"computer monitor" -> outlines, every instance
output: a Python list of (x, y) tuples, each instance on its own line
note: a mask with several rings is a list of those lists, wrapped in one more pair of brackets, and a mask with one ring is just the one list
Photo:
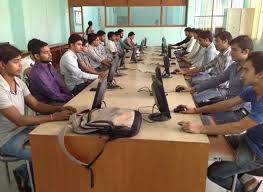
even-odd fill
[(145, 36), (144, 43), (144, 47), (147, 47), (147, 38)]
[(107, 85), (107, 80), (108, 79), (104, 78), (100, 80), (97, 86), (96, 92), (94, 98), (92, 106), (92, 109), (97, 109), (101, 108), (102, 103), (104, 100), (104, 96), (106, 91)]
[(157, 67), (155, 69), (155, 73), (156, 77), (160, 82), (161, 83), (163, 84), (162, 76), (161, 71), (161, 69), (159, 65), (157, 65)]
[(159, 110), (159, 112), (158, 113), (154, 113), (150, 114), (148, 118), (151, 120), (156, 121), (166, 121), (170, 119), (171, 119), (170, 111), (169, 108), (164, 90), (164, 88), (161, 82), (153, 75), (152, 76), (152, 84), (151, 86), (154, 99), (156, 107), (157, 106)]
[(115, 74), (120, 61), (120, 59), (117, 55), (112, 62), (112, 66), (111, 64), (107, 78), (108, 89), (120, 88), (119, 87), (119, 86), (115, 84), (114, 84), (113, 80), (114, 82), (114, 74)]
[(168, 56), (167, 55), (163, 57), (164, 65), (165, 70), (162, 76), (164, 78), (169, 78), (170, 76), (170, 61)]
[(144, 47), (144, 38), (141, 42), (139, 49), (140, 52), (143, 53)]

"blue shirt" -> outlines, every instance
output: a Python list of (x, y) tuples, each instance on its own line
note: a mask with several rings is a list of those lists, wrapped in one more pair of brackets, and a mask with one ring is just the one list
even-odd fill
[(263, 97), (257, 100), (255, 91), (251, 88), (253, 87), (248, 87), (240, 94), (240, 98), (244, 101), (249, 102), (251, 102), (251, 111), (248, 117), (255, 121), (257, 125), (247, 130), (246, 135), (245, 133), (245, 138), (250, 148), (258, 155), (263, 158)]

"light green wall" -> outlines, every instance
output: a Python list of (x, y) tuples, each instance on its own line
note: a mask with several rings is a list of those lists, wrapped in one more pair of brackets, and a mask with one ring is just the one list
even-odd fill
[(4, 26), (4, 28), (1, 27), (0, 34), (0, 41), (8, 41), (24, 51), (26, 49), (27, 43), (30, 39), (34, 38), (38, 38), (51, 44), (66, 42), (69, 34), (68, 25), (67, 0), (4, 0), (0, 0), (0, 20), (1, 26)]
[(0, 34), (0, 42), (8, 42), (13, 43), (12, 31), (11, 26), (11, 22), (10, 18), (11, 18), (9, 6), (9, 0), (0, 0), (0, 21), (1, 25)]

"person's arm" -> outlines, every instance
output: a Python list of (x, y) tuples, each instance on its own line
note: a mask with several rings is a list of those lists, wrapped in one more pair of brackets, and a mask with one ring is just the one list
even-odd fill
[(227, 111), (227, 110), (244, 102), (239, 96), (236, 96), (236, 97), (213, 104), (205, 106), (198, 108), (190, 108), (186, 106), (185, 105), (186, 110), (181, 112), (181, 113), (188, 114), (194, 114), (209, 113), (222, 112)]
[(96, 74), (99, 75), (99, 72), (98, 72), (88, 64), (83, 61), (84, 60), (79, 60), (79, 66), (82, 71), (88, 73)]
[(171, 46), (180, 46), (188, 42), (190, 39), (191, 38), (187, 37), (182, 41)]
[(182, 128), (185, 132), (192, 133), (198, 133), (210, 135), (218, 135), (235, 134), (239, 134), (257, 125), (257, 122), (249, 117), (246, 117), (237, 122), (229, 123), (218, 125), (211, 125), (207, 126), (201, 125), (197, 125), (189, 122), (183, 121), (179, 122), (178, 124), (182, 126)]

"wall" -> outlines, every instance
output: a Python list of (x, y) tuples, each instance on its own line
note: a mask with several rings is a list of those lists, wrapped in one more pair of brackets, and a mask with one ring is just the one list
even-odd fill
[[(160, 46), (161, 44), (161, 39), (164, 35), (166, 37), (167, 43), (175, 43), (185, 38), (184, 31), (184, 27), (128, 27), (124, 28), (121, 29), (123, 29), (125, 33), (125, 38), (130, 31), (134, 31), (136, 35), (135, 36), (135, 42), (140, 43), (143, 38), (147, 37), (147, 44), (150, 46)], [(195, 0), (189, 0), (188, 12), (187, 21), (187, 26), (192, 27), (194, 27), (194, 22), (195, 4)], [(112, 31), (116, 31), (119, 29), (115, 27), (107, 27), (105, 28), (106, 32)]]
[(16, 45), (19, 49), (25, 50), (27, 46), (28, 41), (33, 38), (38, 38), (51, 44), (66, 42), (68, 37), (69, 33), (68, 29), (67, 0), (23, 0), (25, 1), (17, 0), (0, 0), (0, 21), (1, 25), (0, 36), (0, 41), (8, 41), (11, 43)]

